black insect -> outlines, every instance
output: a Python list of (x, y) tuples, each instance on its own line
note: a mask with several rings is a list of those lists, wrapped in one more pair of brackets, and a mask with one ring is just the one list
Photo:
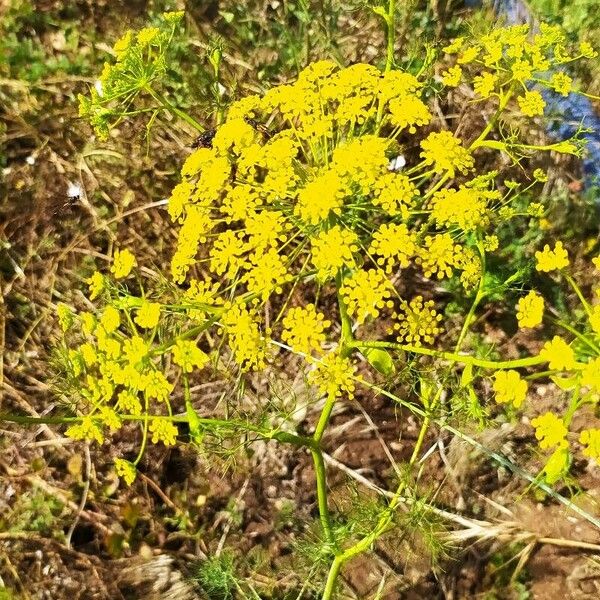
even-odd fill
[(249, 117), (244, 117), (244, 121), (249, 125), (259, 132), (263, 134), (267, 139), (272, 137), (272, 133), (265, 125), (261, 123), (256, 120)]
[(208, 129), (201, 134), (191, 143), (191, 148), (195, 149), (202, 148), (212, 148), (212, 143), (216, 133), (216, 129)]

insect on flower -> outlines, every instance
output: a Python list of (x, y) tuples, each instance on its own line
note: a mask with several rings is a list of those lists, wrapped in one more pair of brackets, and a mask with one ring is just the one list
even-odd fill
[(244, 121), (249, 125), (262, 134), (268, 139), (272, 137), (272, 134), (268, 127), (254, 119), (248, 117), (244, 117)]
[(208, 129), (202, 133), (194, 140), (190, 146), (194, 149), (205, 148), (212, 148), (212, 143), (216, 133), (216, 129)]

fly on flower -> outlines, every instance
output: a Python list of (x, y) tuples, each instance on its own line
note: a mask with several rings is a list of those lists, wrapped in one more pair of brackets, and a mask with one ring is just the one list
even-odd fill
[(264, 135), (268, 139), (272, 138), (272, 134), (267, 126), (257, 121), (257, 120), (246, 116), (244, 119), (245, 122), (256, 130)]
[(190, 147), (194, 149), (205, 148), (212, 149), (212, 143), (216, 133), (216, 129), (208, 129), (195, 138)]

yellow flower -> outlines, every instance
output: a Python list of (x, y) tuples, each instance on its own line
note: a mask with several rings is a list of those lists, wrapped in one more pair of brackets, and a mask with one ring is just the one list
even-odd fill
[[(247, 245), (243, 240), (239, 233), (229, 229), (219, 234), (214, 243), (210, 253), (210, 270), (219, 275), (225, 274), (229, 278), (233, 278), (238, 270), (244, 266), (245, 262), (244, 254), (247, 250)], [(194, 256), (196, 252), (196, 247), (194, 247)]]
[(336, 225), (329, 230), (319, 233), (312, 241), (312, 261), (318, 272), (319, 277), (323, 280), (336, 275), (340, 268), (344, 266), (352, 266), (354, 261), (353, 254), (358, 251), (358, 238), (356, 234), (349, 230), (343, 229), (338, 225)]
[(289, 309), (282, 322), (284, 329), (282, 333), (282, 340), (290, 345), (293, 351), (310, 355), (312, 351), (322, 352), (322, 344), (326, 341), (325, 330), (330, 327), (331, 322), (325, 319), (323, 314), (316, 311), (314, 304), (309, 304), (303, 307), (296, 307)]
[(521, 111), (524, 115), (532, 117), (544, 114), (544, 108), (546, 104), (541, 94), (537, 91), (527, 91), (523, 96), (519, 96), (517, 99)]
[(485, 224), (488, 220), (487, 211), (487, 202), (484, 194), (480, 193), (477, 189), (461, 186), (458, 190), (448, 188), (434, 193), (431, 202), (432, 217), (438, 224), (450, 226), (456, 225), (467, 232)]
[(549, 362), (549, 368), (552, 370), (568, 370), (573, 369), (576, 365), (575, 354), (571, 347), (559, 336), (554, 336), (552, 340), (545, 343), (540, 353), (541, 358)]
[(63, 303), (59, 303), (56, 308), (57, 315), (61, 329), (64, 332), (68, 331), (73, 324), (74, 320), (74, 313), (67, 305)]
[(377, 318), (383, 308), (392, 308), (393, 302), (389, 299), (393, 290), (392, 284), (380, 270), (371, 269), (356, 271), (352, 276), (345, 278), (340, 293), (348, 309), (349, 314), (356, 317), (356, 323), (361, 324), (369, 317)]
[(341, 396), (344, 392), (352, 399), (355, 387), (355, 368), (349, 359), (340, 356), (337, 352), (333, 351), (325, 355), (320, 361), (316, 363), (315, 369), (309, 373), (308, 379), (311, 384), (316, 385), (321, 392), (329, 396)]
[(306, 185), (298, 194), (298, 202), (295, 209), (295, 214), (299, 215), (303, 220), (314, 225), (328, 218), (331, 213), (339, 215), (343, 204), (344, 198), (350, 191), (346, 187), (339, 175), (334, 171), (327, 171)]
[(118, 394), (117, 399), (116, 408), (120, 411), (132, 414), (133, 415), (141, 415), (142, 411), (142, 406), (137, 394), (129, 390), (123, 390)]
[(166, 446), (170, 446), (175, 445), (178, 432), (177, 428), (170, 420), (166, 419), (153, 418), (150, 421), (149, 429), (152, 434), (152, 442), (156, 444), (160, 441)]
[(460, 37), (455, 39), (448, 45), (442, 49), (444, 53), (450, 54), (454, 54), (458, 53), (461, 49), (463, 45), (464, 41), (464, 37)]
[(424, 302), (422, 296), (417, 296), (409, 302), (403, 301), (400, 308), (400, 313), (392, 316), (399, 321), (394, 324), (394, 328), (398, 333), (398, 341), (421, 346), (423, 341), (427, 344), (432, 344), (435, 338), (442, 330), (439, 324), (443, 317), (434, 310), (434, 302), (431, 300)]
[(553, 447), (566, 448), (568, 445), (566, 438), (568, 431), (561, 419), (551, 412), (546, 412), (545, 414), (532, 419), (531, 423), (535, 430), (535, 435), (541, 449), (551, 448)]
[(123, 479), (127, 485), (131, 485), (135, 480), (137, 475), (137, 471), (135, 465), (129, 461), (119, 458), (115, 458), (114, 462), (117, 475)]
[(195, 367), (202, 369), (210, 360), (208, 355), (197, 347), (195, 342), (184, 340), (178, 340), (172, 350), (174, 363), (180, 366), (185, 373), (191, 373)]
[(109, 305), (105, 309), (100, 320), (100, 323), (104, 328), (107, 333), (111, 333), (117, 330), (120, 324), (120, 314), (118, 310), (113, 306)]
[(156, 27), (147, 27), (140, 30), (137, 34), (137, 40), (140, 46), (146, 46), (152, 43), (156, 39), (160, 32), (160, 29)]
[(442, 82), (445, 86), (452, 87), (457, 87), (460, 83), (462, 75), (462, 71), (461, 67), (456, 65), (450, 68), (442, 73)]
[(378, 257), (376, 261), (387, 273), (390, 273), (394, 267), (399, 266), (403, 268), (407, 267), (410, 263), (410, 258), (415, 254), (417, 249), (416, 242), (416, 234), (410, 231), (406, 224), (392, 224), (384, 224), (374, 233), (372, 242), (368, 250), (368, 254)]
[(592, 329), (596, 334), (600, 335), (600, 304), (592, 306), (591, 313), (588, 317)]
[(104, 276), (100, 272), (96, 271), (86, 281), (89, 287), (89, 293), (90, 291), (89, 299), (92, 300), (96, 299), (102, 292), (105, 288), (105, 283)]
[[(543, 183), (548, 181), (548, 177), (546, 173), (543, 169), (539, 168), (538, 168), (533, 171), (533, 176), (535, 180)], [(532, 204), (537, 204), (535, 203), (531, 203), (528, 208), (528, 212), (529, 212), (529, 208), (531, 208)]]
[(478, 46), (473, 46), (468, 48), (459, 56), (457, 60), (458, 64), (467, 64), (474, 61), (480, 54), (481, 50)]
[(523, 82), (531, 78), (533, 73), (534, 69), (533, 65), (529, 62), (525, 60), (516, 60), (512, 66), (512, 74), (514, 79), (520, 82)]
[(488, 235), (484, 237), (483, 243), (484, 249), (488, 252), (492, 252), (498, 249), (499, 245), (499, 238), (495, 235)]
[(409, 133), (416, 133), (416, 126), (420, 126), (427, 125), (431, 120), (432, 116), (427, 106), (417, 97), (412, 94), (393, 99), (389, 102), (390, 120), (393, 125), (401, 130), (408, 127)]
[(234, 359), (243, 371), (264, 369), (269, 356), (268, 347), (269, 340), (267, 336), (270, 332), (266, 331), (266, 335), (262, 334), (255, 312), (240, 304), (233, 306), (224, 313), (222, 320), (228, 336), (229, 345), (233, 353)]
[(148, 354), (150, 349), (147, 343), (140, 336), (133, 336), (132, 338), (125, 340), (123, 350), (126, 360), (133, 366), (137, 365), (143, 361)]
[(85, 364), (89, 367), (93, 366), (97, 360), (97, 356), (95, 348), (91, 344), (86, 342), (79, 347), (79, 351), (80, 351)]
[(168, 12), (164, 12), (162, 15), (166, 22), (173, 24), (179, 23), (183, 17), (185, 13), (184, 11), (170, 11)]
[(551, 80), (550, 85), (556, 92), (564, 96), (568, 96), (572, 88), (572, 80), (565, 72), (559, 71), (554, 74)]
[(518, 323), (520, 328), (532, 328), (540, 324), (542, 321), (544, 309), (544, 299), (534, 291), (532, 290), (524, 297), (519, 299), (517, 306), (517, 315)]
[(99, 444), (103, 444), (104, 438), (101, 428), (97, 424), (88, 414), (82, 418), (80, 423), (71, 426), (66, 430), (65, 435), (75, 440), (84, 440), (95, 441)]
[(546, 227), (543, 222), (547, 220), (542, 218), (545, 211), (544, 207), (542, 203), (535, 202), (531, 202), (527, 208), (527, 214), (533, 217), (540, 219), (540, 227), (544, 229), (550, 229), (549, 223)]
[(589, 59), (597, 58), (598, 53), (588, 41), (584, 41), (579, 43), (579, 50), (582, 56)]
[(379, 206), (392, 217), (400, 214), (406, 219), (409, 214), (409, 210), (414, 203), (415, 199), (420, 193), (419, 191), (406, 175), (395, 173), (386, 173), (375, 181), (372, 189), (373, 195), (372, 202), (375, 206)]
[(150, 329), (155, 328), (159, 321), (161, 306), (159, 303), (155, 303), (143, 300), (135, 318), (135, 321), (140, 327)]
[(584, 430), (580, 433), (579, 441), (581, 444), (586, 446), (583, 450), (583, 455), (593, 459), (598, 463), (600, 463), (600, 429), (590, 429)]
[(600, 392), (600, 358), (595, 358), (586, 363), (581, 372), (581, 383), (583, 386), (587, 386), (593, 391)]
[(422, 266), (425, 277), (429, 278), (436, 273), (438, 279), (451, 276), (453, 271), (453, 267), (458, 267), (462, 256), (462, 248), (456, 244), (450, 234), (444, 233), (431, 236), (426, 236), (424, 247), (419, 250), (417, 261)]
[(133, 31), (129, 30), (114, 44), (113, 49), (118, 59), (121, 59), (124, 54), (128, 51), (131, 45), (133, 38)]
[(474, 85), (474, 91), (478, 94), (484, 98), (490, 97), (494, 91), (497, 84), (498, 80), (497, 76), (489, 72), (485, 72), (481, 75), (475, 77), (473, 81)]
[(250, 262), (249, 269), (243, 279), (247, 284), (249, 292), (258, 296), (264, 301), (274, 292), (278, 294), (282, 293), (283, 285), (291, 280), (291, 276), (287, 269), (286, 265), (287, 257), (279, 255), (278, 251), (274, 248), (270, 248), (266, 253), (257, 252), (250, 257)]
[(494, 374), (493, 388), (496, 394), (495, 398), (497, 403), (512, 403), (517, 409), (521, 406), (527, 395), (527, 383), (522, 379), (517, 371), (513, 370), (499, 371)]
[(102, 406), (99, 410), (99, 420), (104, 426), (108, 427), (113, 431), (120, 429), (122, 425), (122, 421), (117, 414), (113, 409), (107, 406)]
[(570, 460), (568, 448), (559, 446), (552, 454), (542, 469), (546, 483), (552, 485), (561, 479), (568, 471)]
[(449, 131), (443, 131), (438, 133), (434, 132), (421, 142), (421, 146), (423, 150), (420, 155), (424, 160), (425, 165), (433, 165), (434, 171), (438, 174), (447, 174), (451, 177), (454, 177), (457, 170), (464, 174), (473, 168), (474, 162), (467, 149), (462, 146), (461, 140), (457, 138)]
[(536, 259), (536, 269), (541, 272), (550, 272), (557, 269), (562, 269), (568, 266), (569, 264), (568, 254), (561, 241), (557, 241), (553, 250), (551, 250), (548, 244), (545, 245), (542, 251), (536, 251), (535, 255)]
[(134, 255), (127, 249), (122, 251), (116, 250), (113, 259), (113, 264), (111, 268), (111, 271), (114, 275), (116, 279), (121, 279), (127, 277), (137, 263)]

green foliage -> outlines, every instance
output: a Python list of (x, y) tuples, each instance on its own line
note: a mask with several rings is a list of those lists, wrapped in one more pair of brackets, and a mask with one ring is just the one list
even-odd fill
[(22, 494), (18, 498), (10, 513), (6, 518), (5, 527), (12, 531), (33, 531), (45, 534), (51, 533), (56, 530), (57, 521), (62, 512), (64, 505), (59, 499), (40, 490), (34, 490), (34, 491)]
[(547, 22), (553, 22), (561, 25), (568, 34), (575, 40), (588, 38), (594, 44), (600, 40), (600, 13), (597, 0), (530, 0), (531, 7)]
[[(22, 81), (34, 83), (46, 77), (59, 74), (80, 75), (88, 72), (90, 68), (89, 58), (80, 49), (80, 29), (76, 21), (63, 20), (59, 30), (50, 17), (36, 10), (31, 2), (12, 0), (3, 17), (0, 29), (0, 73), (7, 77)], [(46, 40), (37, 32), (43, 32), (45, 36), (54, 40), (54, 49)]]
[(192, 578), (206, 595), (209, 600), (232, 600), (236, 597), (237, 579), (235, 573), (235, 561), (232, 553), (225, 551), (219, 557), (215, 556), (209, 557), (198, 565), (196, 573)]

